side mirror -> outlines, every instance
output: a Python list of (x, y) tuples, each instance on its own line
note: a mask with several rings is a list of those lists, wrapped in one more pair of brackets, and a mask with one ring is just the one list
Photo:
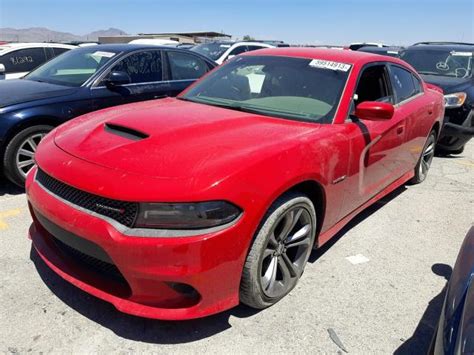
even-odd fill
[(0, 63), (0, 75), (1, 75), (5, 74), (6, 70), (5, 65)]
[(106, 87), (111, 90), (122, 85), (130, 84), (131, 83), (131, 79), (129, 75), (125, 72), (121, 71), (112, 71), (104, 81)]
[(367, 101), (359, 104), (356, 108), (355, 112), (355, 116), (362, 120), (380, 121), (387, 120), (391, 119), (394, 113), (394, 107), (392, 104), (381, 102), (371, 101)]

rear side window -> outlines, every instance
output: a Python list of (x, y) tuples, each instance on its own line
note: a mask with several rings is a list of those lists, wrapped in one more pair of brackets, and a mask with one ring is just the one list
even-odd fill
[(415, 92), (418, 93), (419, 93), (423, 92), (421, 80), (415, 76), (413, 75), (412, 75), (414, 83), (415, 88)]
[(57, 56), (69, 50), (68, 48), (53, 48), (54, 56)]
[(229, 54), (230, 55), (235, 56), (243, 53), (248, 51), (248, 47), (246, 45), (242, 45), (233, 49)]
[(209, 68), (205, 61), (198, 57), (192, 54), (174, 51), (169, 51), (168, 54), (169, 63), (171, 75), (171, 80), (191, 80), (199, 78), (207, 72)]
[(4, 64), (6, 69), (6, 73), (14, 73), (29, 72), (47, 61), (46, 56), (43, 48), (29, 48), (27, 49), (22, 49), (11, 52), (4, 55), (0, 57), (0, 63)]
[(146, 51), (132, 54), (120, 61), (111, 71), (121, 71), (127, 73), (131, 79), (131, 83), (141, 83), (162, 81), (162, 66), (161, 51)]
[(421, 91), (420, 85), (415, 86), (415, 79), (413, 75), (407, 70), (401, 68), (397, 66), (391, 66), (391, 74), (392, 84), (397, 98), (396, 102), (399, 103), (415, 95)]
[(259, 49), (265, 48), (267, 47), (253, 45), (249, 45), (248, 47), (247, 45), (248, 51), (260, 50)]

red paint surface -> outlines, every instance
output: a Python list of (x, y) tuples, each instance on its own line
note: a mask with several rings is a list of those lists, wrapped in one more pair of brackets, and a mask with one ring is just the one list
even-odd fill
[[(364, 127), (352, 122), (346, 122), (350, 102), (361, 68), (368, 63), (386, 61), (410, 68), (407, 64), (397, 59), (364, 53), (348, 51), (285, 48), (258, 51), (258, 55), (297, 56), (339, 61), (353, 65), (339, 108), (332, 124), (318, 124), (268, 117), (171, 99), (126, 105), (82, 116), (59, 127), (44, 139), (36, 154), (38, 165), (51, 176), (81, 190), (109, 198), (141, 202), (164, 202), (226, 200), (238, 205), (244, 212), (240, 220), (230, 228), (215, 234), (180, 238), (141, 238), (122, 235), (107, 222), (68, 206), (44, 191), (33, 179), (34, 171), (28, 177), (26, 186), (30, 204), (44, 216), (63, 228), (99, 245), (108, 253), (131, 287), (131, 295), (119, 297), (113, 287), (88, 275), (58, 255), (47, 232), (35, 221), (30, 231), (34, 246), (50, 267), (65, 279), (89, 293), (112, 303), (121, 311), (145, 317), (165, 319), (185, 319), (209, 315), (237, 305), (239, 301), (239, 287), (242, 269), (252, 238), (269, 206), (283, 193), (299, 183), (309, 181), (316, 182), (324, 190), (324, 214), (318, 244), (323, 245), (354, 216), (369, 205), (404, 183), (411, 177), (429, 132), (443, 116), (443, 94), (424, 85), (424, 93), (403, 105), (395, 107), (391, 120), (363, 121)], [(126, 126), (148, 133), (151, 137), (139, 142), (106, 133), (103, 128), (105, 121)], [(201, 296), (198, 302), (188, 305), (164, 283), (172, 281), (192, 285)]]

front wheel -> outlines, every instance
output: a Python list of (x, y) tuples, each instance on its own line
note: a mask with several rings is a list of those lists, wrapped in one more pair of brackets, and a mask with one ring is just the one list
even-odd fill
[(415, 174), (411, 181), (413, 184), (417, 184), (423, 182), (426, 178), (432, 162), (435, 153), (436, 137), (436, 133), (433, 129), (428, 137), (419, 160), (415, 168)]
[(5, 176), (12, 182), (23, 188), (27, 174), (35, 164), (34, 157), (37, 147), (39, 143), (47, 133), (51, 131), (54, 127), (45, 125), (37, 125), (25, 129), (21, 131), (13, 137), (7, 146), (5, 151), (3, 164)]
[(316, 232), (316, 214), (312, 202), (304, 194), (289, 194), (278, 199), (269, 210), (251, 246), (243, 271), (240, 289), (240, 298), (241, 302), (251, 307), (259, 309), (265, 308), (277, 302), (289, 293), (296, 285), (303, 272), (313, 246)]

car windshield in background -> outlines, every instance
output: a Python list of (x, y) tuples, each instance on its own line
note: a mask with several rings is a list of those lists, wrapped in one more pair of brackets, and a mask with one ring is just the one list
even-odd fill
[(79, 87), (84, 83), (96, 72), (116, 55), (116, 52), (96, 50), (93, 46), (86, 49), (78, 49), (69, 51), (55, 58), (41, 66), (29, 74), (24, 79), (74, 87)]
[(427, 50), (429, 49), (423, 50), (415, 49), (417, 50), (406, 50), (401, 53), (401, 58), (411, 65), (421, 74), (430, 75), (447, 76), (461, 78), (467, 78), (472, 75), (473, 59), (473, 51), (467, 51)]
[(190, 49), (191, 50), (208, 57), (209, 58), (213, 60), (216, 60), (220, 58), (225, 51), (229, 49), (232, 45), (232, 43), (220, 42), (215, 42), (213, 43), (204, 43), (196, 46)]
[(265, 56), (246, 56), (235, 59), (212, 73), (180, 98), (195, 102), (265, 115), (324, 123), (331, 123), (340, 100), (351, 66), (347, 64), (312, 59)]

